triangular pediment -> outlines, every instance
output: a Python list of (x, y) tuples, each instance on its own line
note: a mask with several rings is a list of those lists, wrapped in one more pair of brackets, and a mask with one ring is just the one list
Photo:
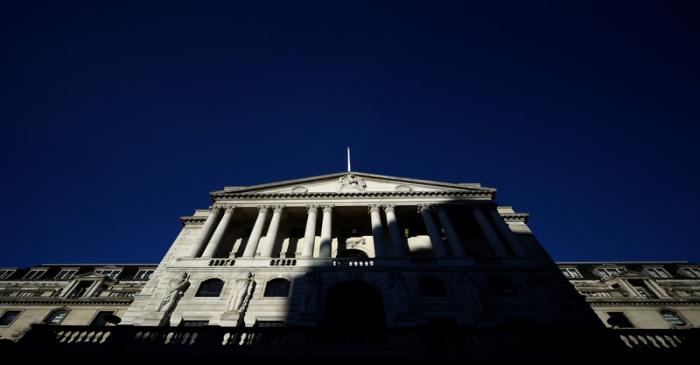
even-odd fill
[(94, 272), (89, 272), (85, 273), (79, 274), (73, 276), (73, 279), (94, 279), (98, 280), (103, 279), (109, 279), (109, 277), (101, 274), (98, 274)]
[(222, 194), (297, 194), (330, 193), (385, 193), (436, 192), (455, 191), (476, 192), (492, 192), (496, 189), (483, 187), (476, 183), (468, 184), (458, 184), (380, 175), (358, 172), (344, 172), (332, 174), (244, 187), (228, 187), (223, 190), (212, 193), (214, 196)]

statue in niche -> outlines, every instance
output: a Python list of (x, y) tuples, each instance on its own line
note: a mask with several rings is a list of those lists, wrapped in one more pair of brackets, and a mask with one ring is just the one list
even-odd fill
[(239, 279), (235, 281), (235, 291), (232, 310), (240, 313), (244, 311), (247, 307), (250, 300), (251, 299), (255, 284), (254, 279), (254, 274), (248, 271), (246, 277)]
[(171, 279), (168, 285), (168, 292), (159, 305), (157, 312), (164, 312), (164, 315), (161, 321), (161, 324), (169, 323), (170, 314), (171, 315), (181, 297), (182, 297), (190, 284), (189, 280), (191, 275), (185, 272), (178, 278)]
[(319, 272), (310, 272), (305, 274), (305, 284), (304, 299), (303, 304), (304, 312), (308, 313), (312, 313), (316, 311), (319, 299), (319, 295), (321, 287), (321, 278)]
[(363, 178), (357, 176), (353, 174), (348, 174), (343, 176), (339, 178), (340, 186), (339, 191), (345, 190), (349, 190), (366, 191), (366, 184)]

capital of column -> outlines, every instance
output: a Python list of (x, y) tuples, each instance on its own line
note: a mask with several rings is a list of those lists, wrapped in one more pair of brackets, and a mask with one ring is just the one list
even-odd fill
[(307, 208), (307, 212), (311, 213), (312, 212), (316, 212), (318, 210), (319, 206), (317, 205), (307, 205), (306, 208)]
[(272, 206), (266, 205), (259, 205), (256, 207), (260, 210), (258, 211), (266, 211)]
[(333, 209), (334, 206), (332, 205), (323, 205), (322, 208), (324, 213), (331, 213)]
[(368, 206), (368, 213), (379, 213), (380, 208), (381, 206), (377, 204), (372, 204)]
[(426, 211), (431, 209), (434, 205), (433, 203), (422, 203), (417, 205), (418, 211), (420, 213), (422, 213)]
[(274, 206), (271, 206), (271, 209), (272, 207), (274, 213), (281, 213), (285, 207), (284, 205), (278, 205)]
[(387, 204), (389, 205), (384, 205), (383, 208), (385, 211), (386, 212), (394, 212), (395, 206), (395, 204)]
[(234, 205), (232, 206), (228, 206), (224, 207), (225, 211), (225, 213), (230, 213), (234, 211), (234, 210), (238, 207)]

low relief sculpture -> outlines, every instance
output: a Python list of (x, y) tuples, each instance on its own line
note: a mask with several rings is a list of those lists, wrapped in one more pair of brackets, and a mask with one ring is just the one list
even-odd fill
[(171, 315), (181, 297), (182, 297), (190, 284), (190, 276), (188, 273), (184, 273), (178, 278), (171, 279), (168, 285), (168, 292), (159, 305), (157, 312), (163, 312), (164, 314), (161, 321), (161, 324), (168, 324)]
[(232, 310), (240, 313), (245, 311), (252, 296), (255, 284), (254, 279), (254, 273), (248, 272), (245, 278), (242, 278), (235, 281), (235, 294), (234, 294)]
[(357, 176), (353, 174), (348, 174), (343, 176), (339, 178), (340, 186), (339, 191), (346, 190), (366, 191), (366, 184), (363, 178)]
[(352, 238), (348, 238), (345, 240), (347, 249), (353, 249), (361, 246), (365, 246), (366, 245), (366, 241), (364, 237), (350, 237)]

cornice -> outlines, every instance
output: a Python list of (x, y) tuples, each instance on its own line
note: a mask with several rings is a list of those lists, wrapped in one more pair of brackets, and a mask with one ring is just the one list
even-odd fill
[(207, 216), (181, 216), (179, 221), (183, 224), (192, 224), (201, 223), (203, 224), (206, 220)]
[(401, 192), (326, 192), (294, 193), (281, 192), (271, 193), (250, 193), (220, 192), (211, 195), (215, 198), (255, 199), (266, 198), (305, 199), (312, 198), (347, 198), (370, 197), (404, 197), (443, 196), (454, 197), (458, 196), (469, 197), (486, 197), (493, 198), (494, 192), (490, 191), (423, 191)]
[(651, 300), (647, 299), (644, 300), (640, 299), (614, 299), (586, 298), (587, 303), (593, 306), (603, 306), (607, 305), (624, 306), (650, 307), (665, 306), (691, 305), (694, 306), (700, 305), (700, 299), (686, 299), (682, 300), (674, 299), (655, 299)]
[(103, 305), (107, 304), (124, 305), (129, 305), (134, 299), (130, 297), (100, 297), (88, 298), (72, 299), (56, 297), (2, 297), (0, 300), (0, 304), (11, 305), (25, 304), (38, 305), (74, 305), (72, 306), (81, 305)]
[(304, 183), (308, 183), (338, 178), (350, 174), (361, 177), (369, 178), (414, 184), (426, 185), (440, 187), (451, 189), (468, 190), (475, 190), (488, 191), (495, 194), (496, 189), (482, 186), (477, 183), (452, 183), (429, 180), (417, 179), (384, 175), (355, 171), (350, 172), (346, 171), (303, 178), (293, 179), (268, 183), (248, 186), (230, 187), (210, 193), (212, 197), (222, 194), (235, 192), (242, 193), (254, 190), (273, 188), (284, 186), (296, 185)]
[(499, 213), (502, 218), (506, 221), (514, 221), (527, 223), (527, 222), (529, 218), (529, 214), (527, 213)]

